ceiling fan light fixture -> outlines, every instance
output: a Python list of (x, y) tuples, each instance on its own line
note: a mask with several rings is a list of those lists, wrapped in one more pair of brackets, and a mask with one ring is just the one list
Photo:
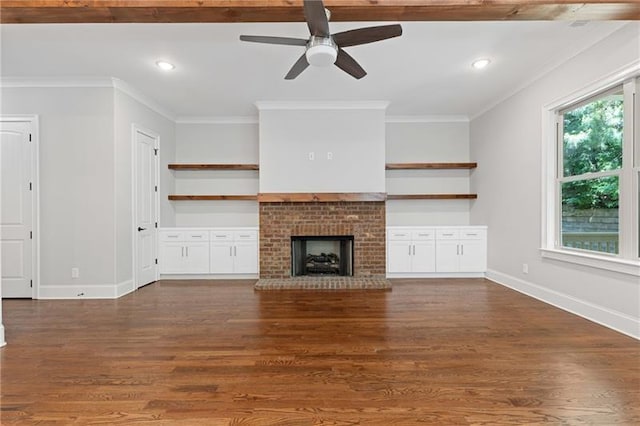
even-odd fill
[(337, 58), (338, 50), (337, 46), (330, 37), (318, 37), (312, 36), (309, 41), (305, 55), (308, 63), (313, 66), (324, 67), (334, 64)]
[(331, 46), (323, 45), (318, 45), (310, 48), (306, 51), (306, 58), (310, 65), (321, 67), (325, 67), (334, 64), (337, 58), (337, 50)]

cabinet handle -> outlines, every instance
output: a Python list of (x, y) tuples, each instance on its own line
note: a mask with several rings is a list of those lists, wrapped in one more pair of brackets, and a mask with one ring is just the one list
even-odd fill
[(479, 234), (475, 233), (466, 233), (467, 236), (476, 236)]
[(455, 234), (451, 233), (442, 233), (443, 236), (452, 236)]
[(244, 234), (240, 234), (239, 236), (242, 238), (248, 238), (252, 235)]
[(186, 255), (188, 258), (189, 254), (189, 249), (188, 251), (189, 247), (187, 245), (186, 250)]
[(413, 245), (413, 255), (415, 255), (415, 245)]
[(460, 252), (460, 247), (458, 243), (456, 246), (456, 254), (458, 255), (460, 254), (459, 250)]
[(184, 247), (181, 247), (181, 257), (184, 257)]
[(234, 256), (237, 256), (237, 248), (235, 245), (233, 248), (234, 252)]
[(202, 235), (193, 235), (190, 237), (195, 238), (202, 238)]
[(409, 254), (408, 252), (409, 256), (411, 256), (411, 245), (408, 246), (409, 250)]
[(232, 252), (233, 248), (232, 246), (228, 247), (230, 248), (230, 256), (232, 256)]
[(460, 245), (461, 249), (461, 255), (464, 255), (464, 245), (462, 244)]

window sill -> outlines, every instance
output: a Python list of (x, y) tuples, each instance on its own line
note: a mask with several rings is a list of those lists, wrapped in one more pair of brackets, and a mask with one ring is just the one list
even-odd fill
[(582, 265), (600, 269), (607, 270), (629, 275), (640, 277), (640, 261), (636, 261), (596, 255), (589, 253), (576, 252), (565, 250), (540, 248), (542, 258), (547, 258), (570, 263)]

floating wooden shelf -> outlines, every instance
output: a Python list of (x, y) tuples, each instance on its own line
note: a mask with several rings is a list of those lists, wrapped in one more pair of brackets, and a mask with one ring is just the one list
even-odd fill
[(423, 169), (472, 169), (477, 167), (477, 162), (467, 162), (463, 163), (386, 163), (386, 170), (400, 170)]
[(253, 201), (257, 200), (257, 195), (169, 195), (168, 199), (172, 201), (214, 201), (218, 200), (235, 201)]
[(457, 199), (477, 199), (477, 194), (387, 194), (387, 200), (417, 200), (421, 199), (430, 200)]
[(260, 193), (258, 196), (258, 202), (338, 202), (342, 201), (347, 202), (364, 202), (385, 201), (386, 197), (386, 193)]
[(169, 164), (167, 168), (174, 170), (259, 170), (259, 164)]

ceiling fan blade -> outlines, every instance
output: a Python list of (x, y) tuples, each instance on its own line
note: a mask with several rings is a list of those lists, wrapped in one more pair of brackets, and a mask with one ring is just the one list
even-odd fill
[(283, 45), (306, 46), (309, 40), (295, 38), (285, 37), (260, 36), (244, 35), (240, 35), (240, 40), (242, 41), (262, 43)]
[(294, 79), (303, 71), (309, 66), (309, 64), (306, 58), (306, 53), (300, 57), (292, 67), (285, 77), (286, 80), (290, 80)]
[(393, 25), (389, 25), (372, 27), (361, 28), (342, 32), (331, 35), (338, 47), (346, 47), (370, 43), (395, 37), (402, 35), (402, 27), (398, 23)]
[(355, 78), (360, 79), (367, 74), (365, 70), (348, 54), (342, 49), (339, 49), (335, 65)]
[(315, 36), (326, 37), (330, 35), (328, 20), (323, 2), (320, 0), (304, 0), (304, 13), (311, 35)]

